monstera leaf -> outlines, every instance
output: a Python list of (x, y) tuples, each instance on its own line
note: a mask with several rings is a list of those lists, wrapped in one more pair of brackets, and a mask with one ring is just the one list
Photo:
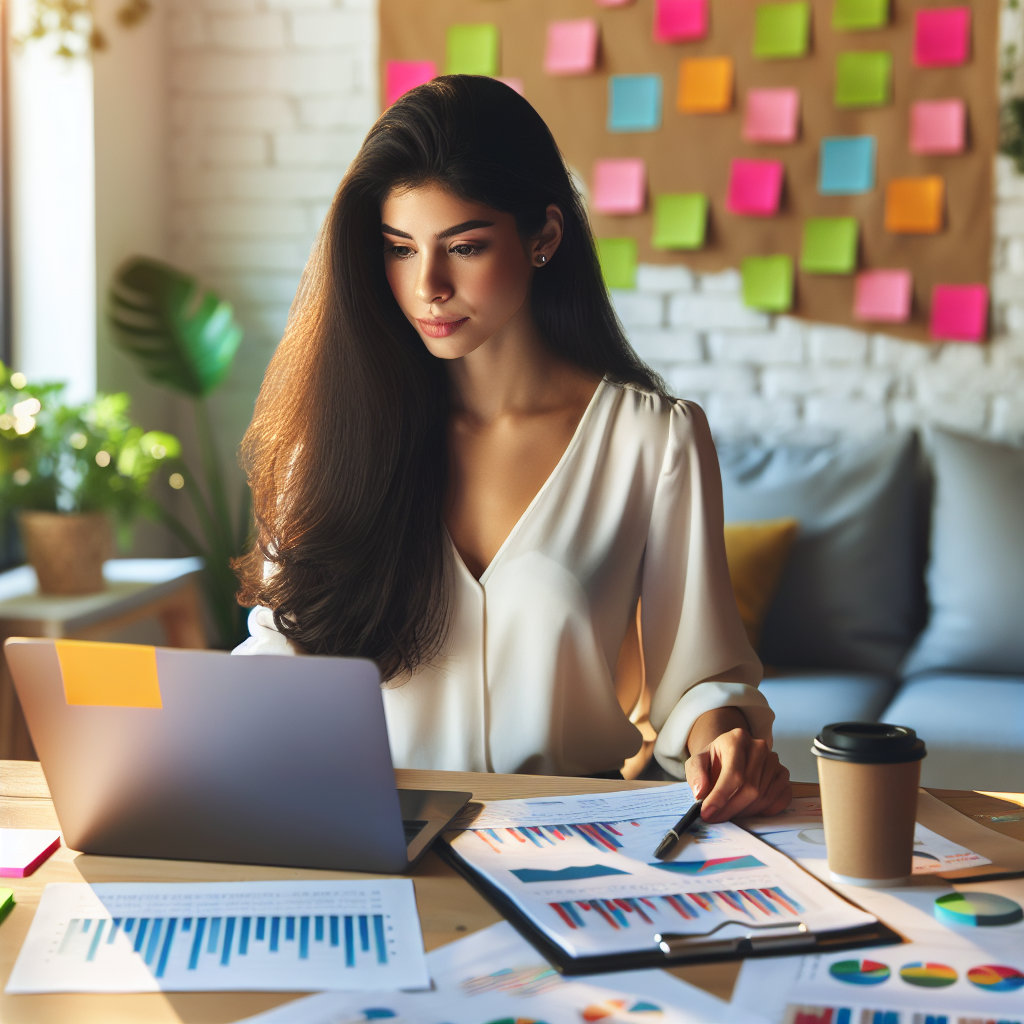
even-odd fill
[(184, 488), (193, 505), (197, 530), (192, 529), (167, 508), (161, 508), (161, 518), (189, 552), (205, 559), (204, 585), (221, 646), (230, 648), (246, 637), (245, 613), (236, 602), (237, 581), (230, 561), (245, 551), (251, 523), (248, 486), (243, 484), (234, 515), (227, 497), (223, 465), (206, 398), (227, 377), (243, 332), (235, 320), (232, 306), (210, 291), (203, 290), (194, 278), (160, 261), (137, 256), (120, 267), (110, 291), (109, 315), (118, 346), (136, 359), (141, 368), (154, 382), (189, 395), (195, 415), (197, 443), (202, 464), (201, 476), (192, 472), (185, 459), (181, 459), (177, 487)]
[(116, 331), (118, 345), (135, 357), (145, 373), (156, 381), (198, 398), (205, 396), (225, 380), (244, 332), (234, 319), (233, 306), (210, 291), (202, 291), (194, 278), (168, 265), (152, 259), (137, 257), (126, 263), (117, 274), (110, 293), (110, 319)]

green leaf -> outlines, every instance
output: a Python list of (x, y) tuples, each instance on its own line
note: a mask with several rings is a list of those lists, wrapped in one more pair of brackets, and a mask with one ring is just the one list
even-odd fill
[(159, 261), (138, 257), (128, 261), (117, 273), (111, 290), (109, 315), (119, 346), (136, 358), (144, 372), (155, 381), (195, 397), (204, 397), (223, 382), (229, 372), (243, 333), (234, 317), (233, 306), (211, 291), (202, 291), (195, 278)]

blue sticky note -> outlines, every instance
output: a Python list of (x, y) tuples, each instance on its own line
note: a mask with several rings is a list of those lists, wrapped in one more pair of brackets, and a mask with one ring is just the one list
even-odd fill
[(610, 132), (648, 132), (660, 129), (662, 116), (662, 80), (659, 74), (641, 75), (614, 75), (609, 78), (609, 102), (607, 127)]
[(876, 141), (873, 136), (854, 136), (850, 137), (826, 137), (821, 141), (818, 192), (823, 195), (854, 195), (870, 192), (875, 186)]

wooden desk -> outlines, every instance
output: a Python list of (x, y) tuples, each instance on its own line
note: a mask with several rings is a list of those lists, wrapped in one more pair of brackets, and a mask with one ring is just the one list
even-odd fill
[[(0, 996), (0, 1021), (9, 1024), (148, 1024), (180, 1021), (192, 1024), (225, 1024), (296, 998), (295, 994), (237, 993)], [(88, 856), (63, 848), (29, 878), (3, 880), (15, 891), (16, 907), (0, 928), (0, 988), (6, 983), (45, 885), (50, 882), (205, 881), (360, 877), (354, 873)], [(499, 921), (499, 915), (467, 884), (430, 852), (412, 873), (428, 951)], [(566, 793), (602, 792), (660, 784), (632, 783), (563, 778), (435, 772), (397, 771), (399, 787), (472, 791), (477, 799), (498, 799)], [(42, 772), (37, 762), (0, 761), (0, 826), (58, 828), (57, 821)], [(1024, 820), (993, 824), (987, 816), (1015, 816), (1024, 805), (1024, 795), (932, 791), (956, 809), (1016, 839), (1024, 840)], [(675, 969), (679, 977), (728, 999), (740, 966), (736, 962)], [(798, 783), (796, 795), (815, 795), (818, 787)]]
[[(0, 643), (12, 636), (105, 640), (113, 638), (119, 630), (149, 619), (159, 620), (167, 647), (206, 648), (206, 643), (197, 578), (203, 564), (200, 558), (169, 558), (165, 559), (112, 559), (104, 564), (105, 590), (95, 594), (68, 596), (39, 594), (35, 572), (29, 565), (0, 573)], [(0, 657), (0, 759), (35, 759), (35, 754), (4, 658)]]

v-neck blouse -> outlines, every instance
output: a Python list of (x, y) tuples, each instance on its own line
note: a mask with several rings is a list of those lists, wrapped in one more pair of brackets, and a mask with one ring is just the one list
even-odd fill
[[(642, 737), (617, 700), (614, 677), (618, 654), (641, 597), (642, 652), (658, 763), (682, 779), (690, 728), (708, 710), (731, 706), (742, 710), (754, 736), (770, 741), (774, 715), (757, 687), (762, 668), (746, 637), (733, 596), (724, 549), (721, 485), (716, 454), (705, 417), (699, 406), (601, 382), (562, 458), (477, 581), (452, 546), (454, 591), (449, 632), (442, 654), (402, 681), (386, 685), (383, 692), (392, 757), (396, 767), (532, 774), (585, 775), (616, 768), (640, 749)], [(296, 651), (274, 627), (271, 611), (256, 607), (249, 618), (251, 636), (235, 654), (288, 654)]]

